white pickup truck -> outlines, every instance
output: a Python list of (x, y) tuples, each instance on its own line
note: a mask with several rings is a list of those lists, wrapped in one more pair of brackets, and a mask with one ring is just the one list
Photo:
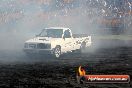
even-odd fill
[(34, 38), (26, 41), (24, 47), (24, 51), (28, 54), (48, 54), (53, 55), (57, 58), (59, 58), (61, 54), (69, 52), (72, 52), (78, 50), (84, 49), (89, 46), (90, 46), (92, 42), (91, 41), (91, 36), (81, 37), (82, 36), (77, 37), (73, 37), (73, 35), (70, 29), (69, 28), (57, 27), (49, 27), (51, 28), (46, 28), (41, 31), (41, 33)]

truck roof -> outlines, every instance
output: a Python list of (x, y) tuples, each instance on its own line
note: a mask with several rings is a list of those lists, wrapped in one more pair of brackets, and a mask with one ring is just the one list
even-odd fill
[(45, 29), (61, 29), (66, 30), (70, 28), (60, 27), (49, 27)]

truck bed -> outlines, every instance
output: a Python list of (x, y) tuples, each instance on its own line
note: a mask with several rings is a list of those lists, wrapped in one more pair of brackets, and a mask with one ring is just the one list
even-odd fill
[(73, 37), (76, 38), (84, 37), (88, 37), (90, 35), (86, 34), (73, 34)]

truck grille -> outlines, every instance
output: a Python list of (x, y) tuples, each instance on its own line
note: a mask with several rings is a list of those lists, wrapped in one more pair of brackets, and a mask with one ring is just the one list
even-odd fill
[(29, 48), (35, 49), (36, 48), (36, 44), (29, 44)]
[(39, 43), (38, 45), (37, 43), (37, 48), (40, 49), (50, 49), (52, 47), (50, 46), (52, 45), (48, 44)]

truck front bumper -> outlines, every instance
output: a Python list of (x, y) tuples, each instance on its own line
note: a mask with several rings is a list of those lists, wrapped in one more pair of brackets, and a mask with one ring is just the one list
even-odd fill
[(53, 50), (47, 49), (24, 49), (24, 52), (28, 54), (53, 54)]

